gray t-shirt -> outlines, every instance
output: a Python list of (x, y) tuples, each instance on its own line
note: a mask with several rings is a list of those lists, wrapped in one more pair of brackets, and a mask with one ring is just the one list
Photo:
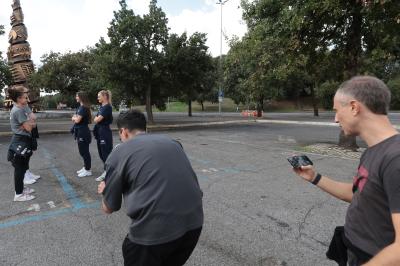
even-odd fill
[(395, 241), (395, 232), (393, 227), (391, 213), (400, 213), (400, 135), (395, 135), (367, 149), (361, 157), (357, 175), (354, 177), (353, 188), (354, 195), (347, 212), (345, 226), (345, 235), (352, 244), (367, 253), (374, 256), (381, 250)]
[(27, 121), (29, 120), (29, 113), (31, 113), (30, 107), (26, 108), (26, 107), (21, 108), (17, 106), (16, 107), (15, 103), (10, 113), (10, 123), (12, 132), (15, 134), (30, 136), (31, 136), (30, 132), (27, 131), (21, 128), (22, 124)]
[(115, 212), (120, 209), (123, 195), (127, 214), (132, 219), (128, 236), (132, 242), (143, 245), (155, 245), (169, 242), (180, 237), (189, 231), (201, 227), (203, 223), (202, 192), (195, 173), (181, 145), (167, 136), (148, 134), (140, 134), (133, 139), (117, 146), (109, 156), (106, 162), (106, 186), (103, 194), (106, 205)]

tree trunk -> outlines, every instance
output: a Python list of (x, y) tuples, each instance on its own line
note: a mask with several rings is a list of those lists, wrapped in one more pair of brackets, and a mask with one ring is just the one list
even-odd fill
[(339, 138), (339, 143), (338, 145), (343, 148), (355, 151), (358, 149), (358, 146), (356, 142), (356, 137), (354, 136), (347, 136), (345, 135), (343, 130), (341, 130)]
[(345, 57), (346, 55), (344, 77), (346, 80), (358, 74), (359, 74), (360, 58), (361, 58), (362, 48), (361, 44), (362, 40), (362, 13), (361, 15), (362, 5), (360, 0), (360, 3), (353, 3), (351, 12), (351, 24), (346, 33), (347, 41), (345, 48)]
[(257, 104), (257, 117), (262, 117), (263, 106), (264, 100), (263, 96), (260, 96), (259, 100)]
[(204, 102), (202, 101), (200, 101), (201, 107), (202, 108), (202, 112), (206, 111), (205, 110), (204, 106)]
[(315, 89), (313, 86), (311, 89), (312, 104), (313, 108), (314, 116), (317, 117), (319, 116), (318, 104), (315, 94)]
[(303, 108), (300, 100), (300, 96), (298, 92), (297, 91), (295, 96), (296, 106), (297, 110), (302, 110)]
[(151, 93), (151, 85), (148, 85), (148, 87), (146, 93), (146, 107), (147, 119), (149, 124), (154, 124), (153, 114), (152, 110)]
[[(351, 78), (359, 73), (359, 67), (362, 49), (361, 44), (362, 17), (361, 12), (362, 7), (360, 3), (353, 3), (353, 9), (351, 12), (351, 24), (348, 29), (347, 36), (347, 41), (345, 49), (345, 56), (346, 54), (344, 77), (346, 80)], [(342, 130), (339, 137), (339, 146), (348, 149), (353, 150), (357, 150), (358, 146), (356, 142), (356, 136), (346, 136)]]
[(191, 117), (192, 117), (192, 102), (189, 98), (188, 103), (188, 116)]

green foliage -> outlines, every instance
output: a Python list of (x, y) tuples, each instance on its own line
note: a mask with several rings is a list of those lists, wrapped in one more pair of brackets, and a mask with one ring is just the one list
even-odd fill
[[(12, 79), (10, 70), (5, 60), (3, 59), (2, 54), (0, 51), (0, 90), (11, 83), (11, 79)], [(0, 35), (3, 35), (4, 33), (4, 26), (2, 25), (0, 25)]]
[(225, 85), (229, 94), (236, 102), (255, 101), (265, 98), (296, 98), (309, 95), (313, 98), (314, 110), (317, 110), (317, 100), (321, 101), (324, 107), (331, 105), (325, 98), (332, 94), (335, 85), (356, 74), (369, 74), (377, 76), (386, 81), (393, 79), (399, 72), (399, 62), (400, 52), (398, 44), (400, 39), (400, 1), (391, 0), (385, 1), (350, 1), (320, 0), (292, 1), (260, 0), (243, 0), (242, 5), (244, 12), (243, 17), (250, 31), (240, 40), (235, 38), (231, 43), (231, 49), (227, 57), (225, 65)]
[(77, 104), (76, 103), (75, 98), (68, 95), (67, 96), (62, 94), (63, 93), (58, 93), (54, 95), (47, 95), (40, 98), (42, 108), (47, 109), (56, 109), (59, 103), (62, 103), (67, 105), (67, 108), (75, 108)]
[(36, 73), (32, 74), (29, 81), (31, 87), (41, 89), (47, 92), (59, 92), (66, 97), (74, 98), (75, 94), (79, 91), (85, 91), (90, 93), (92, 100), (95, 100), (96, 95), (96, 91), (101, 90), (96, 85), (96, 79), (92, 70), (93, 59), (93, 54), (89, 50), (85, 51), (81, 51), (76, 53), (71, 52), (64, 54), (50, 52), (52, 53), (43, 56), (41, 60), (43, 64)]
[(159, 107), (163, 108), (167, 94), (162, 90), (165, 83), (163, 70), (164, 58), (164, 50), (167, 43), (168, 36), (167, 19), (165, 14), (160, 7), (157, 7), (157, 1), (151, 0), (149, 7), (149, 13), (142, 16), (135, 15), (133, 10), (127, 8), (126, 1), (120, 0), (120, 10), (114, 13), (114, 18), (111, 22), (108, 31), (109, 43), (102, 39), (96, 46), (97, 50), (97, 56), (95, 68), (97, 73), (101, 73), (108, 82), (111, 87), (114, 88), (118, 95), (122, 95), (131, 101), (135, 98), (139, 98), (141, 102), (145, 102), (149, 121), (153, 122), (152, 111), (152, 105), (154, 104)]
[(389, 81), (387, 84), (391, 91), (391, 98), (392, 96), (391, 104), (391, 108), (394, 109), (399, 110), (400, 108), (400, 76), (397, 77)]
[(323, 83), (317, 88), (316, 89), (316, 93), (319, 100), (320, 98), (320, 103), (322, 107), (329, 110), (333, 108), (333, 98), (340, 84), (339, 82), (335, 81), (327, 81)]
[(208, 48), (206, 45), (206, 34), (196, 32), (188, 38), (186, 32), (179, 36), (176, 34), (172, 34), (169, 39), (166, 49), (166, 58), (167, 66), (170, 83), (170, 91), (181, 100), (189, 103), (189, 115), (191, 115), (191, 102), (197, 100), (201, 102), (206, 100), (210, 95), (215, 85), (216, 78), (215, 74), (215, 68), (212, 57), (208, 53)]

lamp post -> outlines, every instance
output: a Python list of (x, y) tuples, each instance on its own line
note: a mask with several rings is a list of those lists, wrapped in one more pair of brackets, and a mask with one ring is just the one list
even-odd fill
[(222, 64), (222, 50), (223, 34), (223, 30), (222, 26), (223, 22), (222, 16), (223, 12), (223, 5), (229, 1), (230, 0), (224, 0), (226, 1), (220, 0), (216, 3), (220, 5), (220, 13), (221, 11), (220, 20), (220, 50), (219, 69), (220, 81), (218, 94), (219, 110), (219, 114), (221, 114), (221, 107), (223, 96), (223, 90), (222, 85), (223, 81)]

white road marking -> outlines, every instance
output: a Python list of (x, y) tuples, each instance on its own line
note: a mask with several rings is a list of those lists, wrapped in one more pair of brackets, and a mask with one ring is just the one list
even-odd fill
[(31, 211), (39, 212), (40, 210), (40, 205), (38, 204), (33, 204), (26, 210)]

